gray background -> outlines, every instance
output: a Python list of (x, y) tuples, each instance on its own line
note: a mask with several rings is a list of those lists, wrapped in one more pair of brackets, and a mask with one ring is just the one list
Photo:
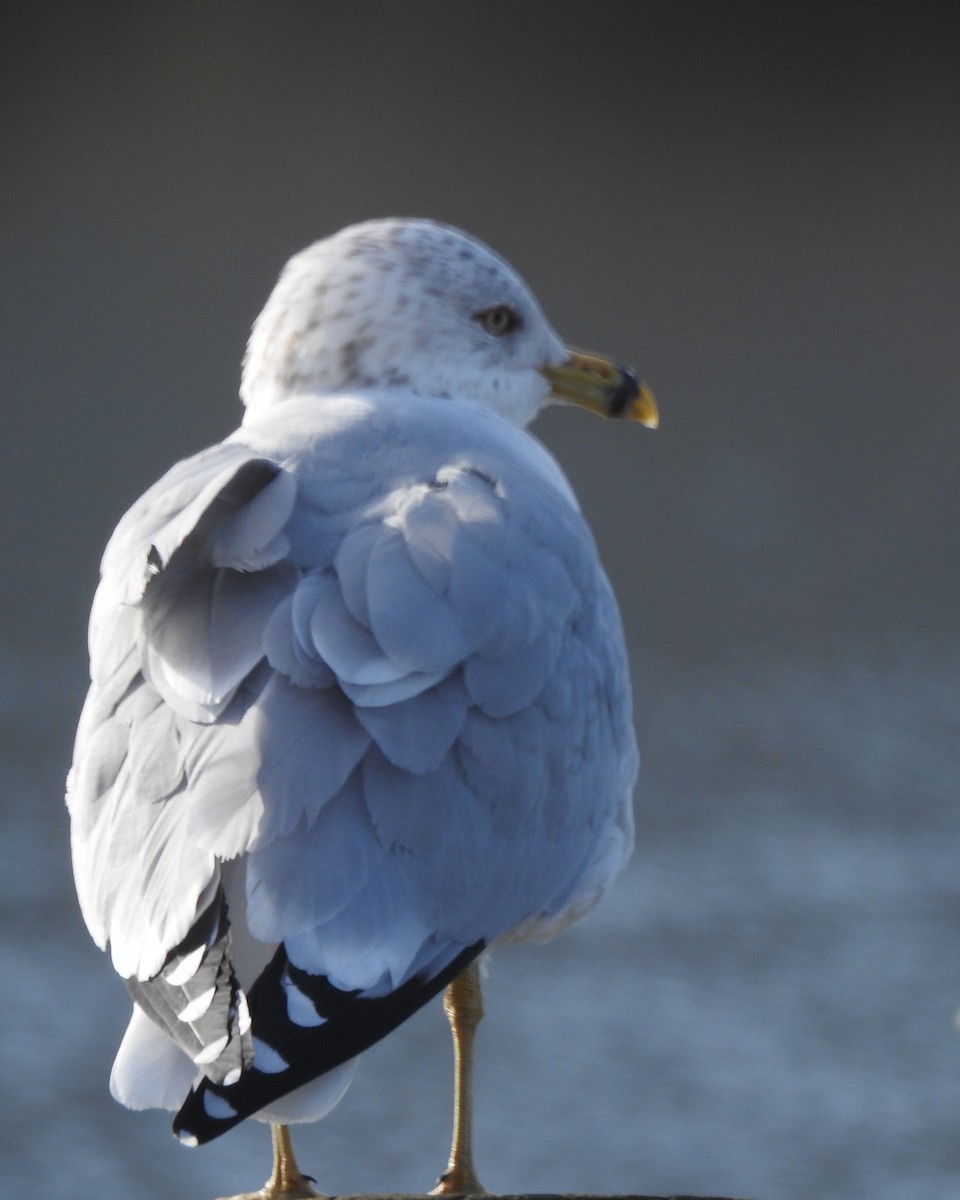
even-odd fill
[[(960, 1175), (960, 1039), (951, 1026), (960, 998), (957, 559), (960, 188), (960, 37), (947, 6), (781, 6), (714, 3), (216, 3), (7, 5), (0, 44), (0, 317), (3, 391), (2, 786), (2, 1191), (110, 1197), (203, 1197), (258, 1184), (266, 1172), (266, 1133), (252, 1126), (192, 1154), (175, 1146), (163, 1114), (129, 1115), (106, 1096), (108, 1064), (125, 1020), (123, 989), (86, 938), (73, 901), (60, 796), (84, 680), (83, 632), (102, 545), (123, 509), (172, 462), (231, 431), (244, 336), (287, 255), (358, 218), (395, 214), (436, 216), (481, 235), (522, 271), (564, 337), (635, 361), (659, 398), (663, 421), (656, 435), (554, 410), (536, 425), (579, 491), (621, 600), (633, 658), (645, 771), (638, 794), (639, 855), (615, 897), (585, 925), (549, 947), (505, 952), (493, 962), (481, 1048), (478, 1156), (491, 1190), (700, 1191), (785, 1199), (953, 1195)], [(344, 1105), (298, 1138), (304, 1163), (330, 1192), (429, 1187), (446, 1155), (449, 1052), (435, 1005), (371, 1053)]]

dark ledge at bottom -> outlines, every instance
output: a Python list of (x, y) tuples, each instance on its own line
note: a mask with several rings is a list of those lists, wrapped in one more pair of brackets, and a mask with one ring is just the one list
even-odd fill
[[(669, 1196), (644, 1194), (595, 1194), (565, 1193), (492, 1194), (486, 1193), (475, 1200), (738, 1200), (738, 1198), (707, 1195), (673, 1194)], [(329, 1196), (325, 1200), (439, 1200), (437, 1198), (414, 1194), (353, 1195)], [(443, 1200), (458, 1200), (458, 1197), (444, 1197)], [(464, 1200), (468, 1199), (472, 1194), (465, 1194)]]

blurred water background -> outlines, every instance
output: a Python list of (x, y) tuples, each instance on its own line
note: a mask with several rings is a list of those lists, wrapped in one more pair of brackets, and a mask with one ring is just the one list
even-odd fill
[[(655, 435), (551, 411), (536, 426), (580, 493), (622, 603), (633, 659), (645, 768), (638, 794), (638, 856), (616, 892), (585, 924), (547, 947), (505, 950), (492, 961), (480, 1044), (477, 1149), (485, 1186), (494, 1191), (696, 1192), (782, 1200), (922, 1200), (960, 1194), (960, 999), (958, 510), (960, 169), (959, 19), (945, 6), (775, 6), (678, 3), (212, 3), (152, 7), (53, 3), (10, 10), (0, 51), (0, 351), (3, 355), (0, 859), (0, 1194), (200, 1200), (259, 1184), (267, 1169), (268, 1135), (253, 1124), (198, 1152), (178, 1148), (163, 1114), (128, 1114), (108, 1099), (106, 1075), (128, 1011), (122, 987), (86, 936), (73, 899), (61, 789), (85, 684), (84, 629), (101, 547), (123, 509), (173, 461), (225, 435), (240, 418), (235, 395), (245, 334), (286, 256), (312, 239), (368, 215), (431, 214), (483, 236), (525, 274), (558, 329), (576, 343), (633, 358), (659, 397), (664, 424)], [(424, 1190), (446, 1161), (450, 1093), (447, 1027), (436, 1003), (368, 1055), (344, 1104), (296, 1139), (303, 1163), (329, 1193)]]

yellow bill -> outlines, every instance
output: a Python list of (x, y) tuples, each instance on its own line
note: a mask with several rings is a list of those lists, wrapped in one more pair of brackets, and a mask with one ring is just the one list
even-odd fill
[(658, 407), (652, 393), (630, 368), (619, 366), (603, 356), (570, 350), (568, 359), (561, 364), (542, 368), (542, 373), (551, 384), (552, 393), (557, 399), (580, 406), (604, 416), (636, 421), (650, 428), (656, 428), (659, 423)]

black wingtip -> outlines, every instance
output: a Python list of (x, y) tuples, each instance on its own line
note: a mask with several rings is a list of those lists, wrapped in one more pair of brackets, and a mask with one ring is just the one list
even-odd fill
[[(260, 1071), (255, 1060), (233, 1084), (221, 1085), (204, 1078), (190, 1093), (173, 1121), (173, 1132), (184, 1145), (195, 1146), (209, 1142), (288, 1093), (352, 1059), (383, 1038), (437, 994), (484, 950), (486, 942), (480, 941), (464, 949), (435, 975), (417, 975), (389, 994), (373, 998), (335, 988), (325, 977), (310, 975), (289, 964), (282, 946), (248, 993), (253, 1037), (267, 1044), (288, 1065), (282, 1070)], [(322, 1023), (305, 1026), (294, 1023), (288, 1015), (287, 990), (292, 985), (312, 1002)]]

